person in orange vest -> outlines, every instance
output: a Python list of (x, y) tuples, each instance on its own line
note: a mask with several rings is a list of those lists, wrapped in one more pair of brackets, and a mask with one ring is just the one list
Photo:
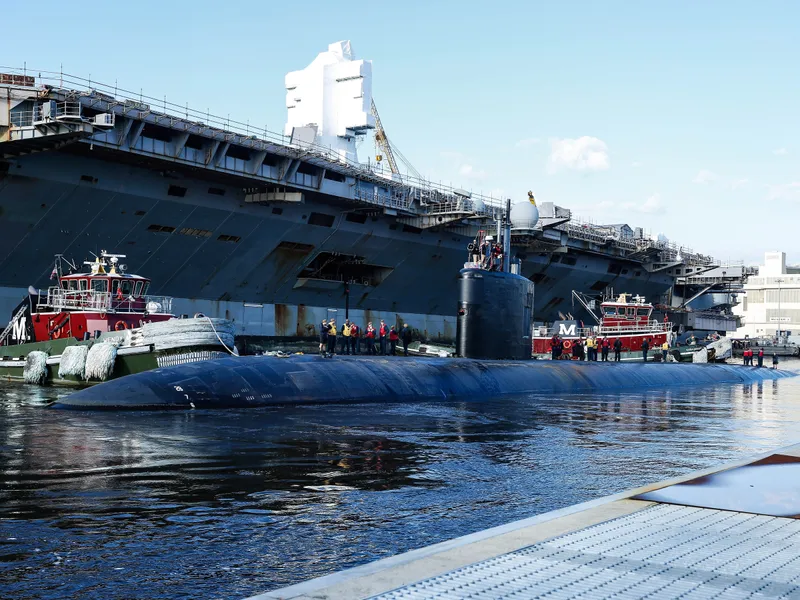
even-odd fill
[(376, 331), (372, 323), (373, 322), (369, 322), (367, 328), (365, 336), (366, 344), (366, 350), (368, 355), (375, 355), (375, 347), (374, 343), (376, 335)]
[(763, 348), (760, 348), (757, 357), (758, 363), (758, 367), (763, 367), (764, 352)]
[(388, 337), (390, 345), (390, 355), (395, 356), (397, 344), (399, 340), (399, 335), (396, 330), (394, 325), (392, 325), (389, 332)]
[(389, 327), (385, 324), (384, 320), (380, 320), (380, 325), (378, 330), (378, 334), (380, 345), (380, 355), (387, 355), (387, 340), (389, 332)]

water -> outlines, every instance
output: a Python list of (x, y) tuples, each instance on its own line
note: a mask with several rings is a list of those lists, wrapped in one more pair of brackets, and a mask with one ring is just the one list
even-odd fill
[(164, 413), (95, 413), (46, 410), (42, 405), (63, 392), (0, 383), (0, 598), (150, 599), (161, 598), (235, 598), (250, 595), (468, 533), (800, 441), (800, 378), (754, 385), (626, 393), (523, 398), (483, 403), (324, 406), (249, 410)]

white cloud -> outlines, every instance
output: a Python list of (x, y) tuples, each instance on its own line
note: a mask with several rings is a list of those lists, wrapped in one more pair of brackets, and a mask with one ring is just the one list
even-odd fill
[(520, 148), (524, 147), (528, 147), (540, 143), (541, 139), (534, 137), (527, 138), (517, 141), (514, 146)]
[(606, 143), (595, 137), (584, 136), (574, 139), (551, 139), (551, 152), (547, 168), (549, 173), (554, 173), (563, 168), (582, 171), (595, 171), (606, 170), (610, 168), (610, 159)]
[(718, 175), (711, 171), (705, 169), (701, 169), (693, 179), (692, 182), (699, 184), (705, 184), (714, 182), (718, 179)]
[(800, 200), (800, 181), (796, 181), (787, 184), (767, 185), (768, 191), (768, 200), (786, 199), (795, 200)]
[(733, 190), (737, 189), (749, 183), (749, 179), (745, 178), (744, 178), (732, 181), (731, 186)]
[(640, 203), (634, 202), (623, 202), (619, 203), (609, 200), (604, 200), (595, 205), (595, 209), (609, 211), (607, 210), (617, 208), (625, 211), (629, 211), (646, 214), (654, 214), (663, 213), (665, 209), (662, 203), (660, 194), (655, 193), (650, 196)]
[(634, 168), (638, 168), (642, 166), (642, 163), (639, 161), (635, 161), (630, 165)]
[(664, 208), (662, 204), (660, 194), (654, 193), (642, 202), (642, 203), (628, 202), (621, 205), (623, 209), (646, 214), (655, 214), (664, 212)]
[(487, 175), (485, 170), (481, 169), (475, 169), (472, 165), (468, 164), (462, 164), (459, 168), (459, 174), (469, 179), (484, 179)]
[(784, 147), (773, 150), (772, 153), (777, 156), (784, 155), (788, 154), (788, 150)]

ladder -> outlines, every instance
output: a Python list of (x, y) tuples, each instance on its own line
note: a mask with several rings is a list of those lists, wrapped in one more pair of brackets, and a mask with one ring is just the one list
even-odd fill
[(20, 320), (28, 309), (28, 305), (23, 305), (20, 309), (12, 318), (0, 335), (0, 346), (5, 345), (6, 339), (16, 323)]

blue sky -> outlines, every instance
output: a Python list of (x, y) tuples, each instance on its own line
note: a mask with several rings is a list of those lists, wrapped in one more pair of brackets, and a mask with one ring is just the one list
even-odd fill
[(800, 151), (800, 4), (789, 2), (562, 2), (419, 2), (375, 3), (208, 1), (149, 0), (71, 11), (62, 2), (38, 1), (34, 12), (19, 3), (5, 7), (6, 28), (0, 41), (0, 64), (67, 71), (162, 98), (281, 131), (285, 120), (283, 75), (304, 67), (333, 40), (350, 39), (356, 55), (373, 61), (373, 93), (390, 138), (423, 175), (462, 187), (523, 200), (531, 188), (539, 201), (552, 201), (596, 222), (629, 222), (721, 259), (760, 261), (765, 250), (785, 249), (790, 262), (800, 262)]

